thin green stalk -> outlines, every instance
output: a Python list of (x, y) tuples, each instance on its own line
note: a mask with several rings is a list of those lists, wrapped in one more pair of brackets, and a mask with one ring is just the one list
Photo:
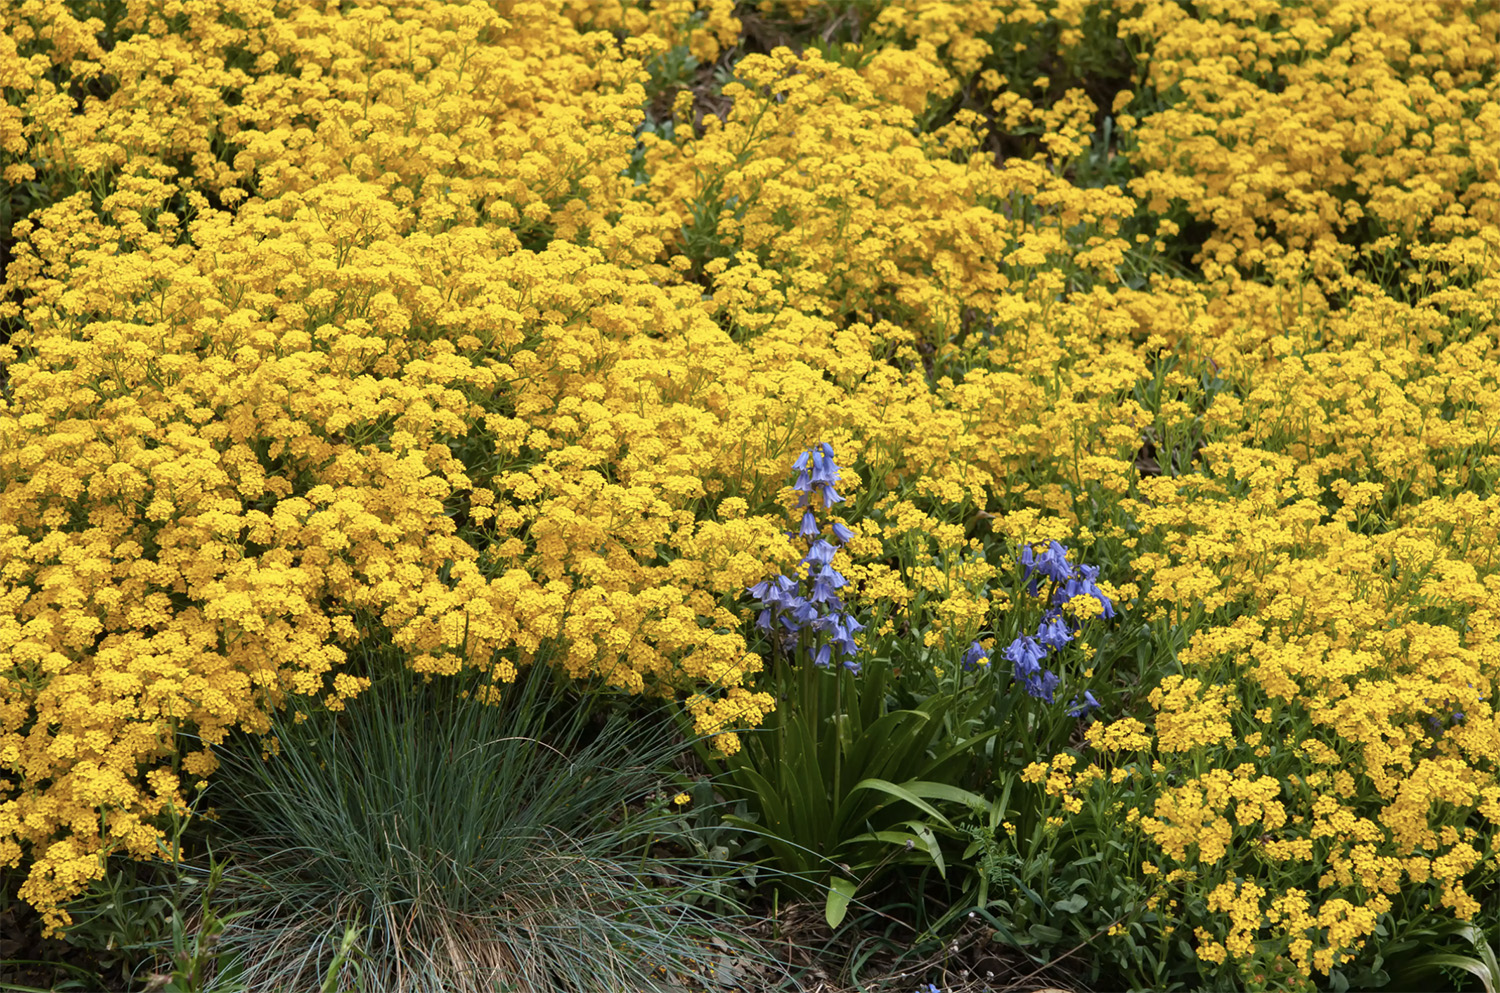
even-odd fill
[(841, 788), (841, 778), (843, 743), (841, 720), (842, 716), (842, 694), (843, 680), (840, 673), (835, 672), (835, 705), (832, 719), (834, 723), (832, 731), (834, 738), (833, 758), (834, 762), (834, 788), (833, 795), (834, 803), (838, 804), (843, 795)]

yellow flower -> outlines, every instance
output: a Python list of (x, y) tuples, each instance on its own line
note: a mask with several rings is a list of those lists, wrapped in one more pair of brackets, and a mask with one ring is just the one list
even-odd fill
[[(1494, 692), (1500, 613), (1495, 284), (1500, 245), (1493, 134), (1500, 130), (1493, 14), (1474, 4), (1286, 8), (1269, 20), (1241, 2), (1185, 14), (1170, 0), (1126, 4), (1108, 27), (1142, 53), (1142, 85), (1097, 108), (1066, 67), (1087, 63), (1097, 10), (1085, 3), (916, 1), (882, 6), (840, 57), (787, 47), (739, 58), (719, 101), (651, 77), (683, 52), (705, 65), (738, 48), (743, 27), (730, 0), (540, 4), (236, 5), (234, 17), (178, 22), (127, 9), (116, 44), (61, 0), (28, 0), (0, 27), (0, 179), (50, 197), (15, 223), (0, 312), (10, 332), (0, 419), (0, 759), (0, 862), (25, 867), (21, 893), (54, 929), (109, 854), (152, 858), (158, 815), (187, 782), (203, 782), (233, 727), (260, 734), (287, 693), (352, 707), (365, 687), (362, 652), (388, 649), (417, 672), (485, 675), (488, 704), (535, 663), (620, 691), (675, 700), (725, 755), (774, 708), (742, 590), (797, 561), (788, 470), (799, 448), (826, 439), (863, 469), (846, 490), (845, 598), (879, 639), (922, 629), (932, 650), (960, 649), (1034, 601), (1005, 585), (994, 544), (1117, 544), (1133, 554), (1099, 588), (1173, 646), (1178, 671), (1140, 687), (1145, 708), (1090, 725), (1082, 743), (1109, 759), (1054, 757), (1023, 772), (1075, 813), (1086, 799), (1122, 809), (1164, 874), (1208, 907), (1195, 927), (1204, 962), (1244, 959), (1258, 912), (1304, 975), (1360, 950), (1395, 892), (1456, 920), (1470, 917), (1500, 810)], [(1097, 147), (1124, 185), (1077, 184)], [(1279, 893), (1231, 861), (1245, 851), (1285, 876)], [(1085, 674), (1114, 665), (1095, 638), (1078, 646)], [(813, 16), (798, 0), (755, 7), (761, 18)], [(1057, 38), (1044, 78), (1026, 55), (1041, 37)], [(974, 105), (936, 127), (930, 115), (960, 92)], [(204, 743), (181, 757), (162, 748), (181, 729)], [(1004, 160), (991, 155), (991, 116), (1009, 133)], [(1114, 145), (1092, 130), (1107, 109)]]

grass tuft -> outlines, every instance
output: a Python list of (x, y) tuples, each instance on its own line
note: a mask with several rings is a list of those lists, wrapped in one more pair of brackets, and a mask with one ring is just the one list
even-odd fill
[(309, 710), (279, 713), (273, 727), (278, 755), (264, 759), (248, 737), (220, 750), (218, 857), (229, 859), (218, 892), (238, 912), (221, 937), (221, 971), (236, 989), (601, 991), (722, 988), (739, 963), (758, 958), (736, 908), (726, 905), (712, 859), (656, 859), (650, 849), (671, 816), (656, 799), (659, 771), (685, 748), (668, 727), (632, 722), (556, 685), (540, 668), (507, 689), (503, 702), (485, 706), (452, 679), (426, 681), (404, 670), (381, 679), (339, 714)]

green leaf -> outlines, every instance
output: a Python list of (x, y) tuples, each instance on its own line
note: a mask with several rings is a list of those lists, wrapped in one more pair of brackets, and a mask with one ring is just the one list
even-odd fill
[(985, 805), (985, 799), (977, 794), (946, 783), (931, 781), (914, 781), (903, 784), (912, 794), (928, 799), (946, 800), (969, 808)]
[[(847, 839), (842, 845), (849, 847), (873, 841), (905, 847), (909, 844), (914, 851), (919, 845), (925, 851), (942, 876), (946, 878), (945, 865), (940, 846), (934, 833), (924, 824), (918, 821), (907, 821), (902, 824), (911, 831), (885, 830), (873, 831)], [(869, 866), (865, 863), (861, 863), (856, 868), (863, 869)]]
[(854, 776), (882, 770), (896, 761), (911, 755), (916, 734), (930, 719), (927, 714), (912, 710), (898, 710), (885, 715), (869, 726), (847, 754), (847, 768)]
[(931, 775), (933, 770), (942, 768), (955, 759), (973, 752), (980, 746), (1003, 730), (1003, 727), (996, 727), (969, 738), (959, 741), (931, 761), (923, 771), (922, 776)]
[(1046, 904), (1040, 895), (1033, 889), (1020, 879), (1012, 876), (1009, 882), (1024, 895), (1037, 907), (1044, 910), (1046, 909)]
[(723, 817), (724, 824), (741, 829), (762, 839), (776, 859), (786, 871), (795, 874), (803, 874), (813, 868), (813, 855), (782, 834), (767, 829), (761, 824), (730, 814)]
[(1384, 950), (1386, 960), (1400, 959), (1404, 964), (1392, 981), (1400, 988), (1418, 988), (1424, 984), (1431, 985), (1435, 971), (1446, 966), (1467, 971), (1478, 979), (1487, 993), (1496, 993), (1496, 982), (1500, 975), (1500, 967), (1493, 950), (1482, 934), (1471, 925), (1463, 925), (1454, 929), (1444, 928), (1442, 937), (1456, 936), (1468, 942), (1475, 950), (1477, 957), (1455, 953), (1437, 952), (1411, 958), (1402, 953), (1409, 949), (1419, 947), (1430, 947), (1437, 942), (1438, 936), (1427, 932), (1422, 941), (1409, 940), (1397, 943)]
[(1053, 905), (1053, 910), (1062, 913), (1075, 914), (1085, 909), (1088, 904), (1087, 898), (1080, 894), (1075, 894), (1067, 898), (1056, 901)]
[(1490, 967), (1476, 957), (1451, 953), (1431, 953), (1410, 961), (1397, 978), (1396, 983), (1399, 988), (1411, 988), (1406, 977), (1417, 979), (1430, 974), (1440, 968), (1455, 968), (1464, 970), (1475, 976), (1482, 984), (1486, 993), (1495, 993), (1495, 979)]
[(1060, 942), (1064, 936), (1062, 931), (1052, 926), (1038, 923), (1030, 926), (1028, 933), (1034, 941), (1047, 944), (1054, 944)]
[(850, 790), (850, 794), (863, 790), (873, 790), (882, 792), (906, 801), (936, 819), (948, 829), (953, 830), (952, 824), (934, 807), (908, 788), (879, 778), (869, 778), (858, 783)]
[(866, 833), (847, 839), (845, 845), (853, 845), (871, 841), (875, 841), (904, 846), (909, 842), (914, 846), (920, 839), (910, 832), (893, 830), (879, 830)]
[(1006, 945), (1016, 948), (1023, 948), (1034, 943), (1032, 938), (1019, 934), (1011, 927), (1009, 922), (997, 916), (991, 912), (991, 908), (1001, 909), (1008, 914), (1014, 912), (1009, 904), (1004, 901), (992, 901), (988, 906), (979, 906), (974, 909), (980, 916), (994, 928), (1000, 941)]
[(1012, 778), (1007, 778), (1001, 796), (990, 805), (988, 821), (989, 832), (993, 834), (999, 829), (1009, 808), (1009, 801), (1011, 793), (1016, 781)]
[(783, 756), (785, 766), (777, 768), (783, 784), (790, 787), (784, 792), (798, 801), (787, 812), (798, 828), (797, 838), (805, 843), (818, 841), (826, 837), (833, 820), (833, 812), (828, 799), (823, 766), (818, 757), (816, 736), (808, 718), (792, 720), (789, 729), (788, 755)]
[(734, 769), (734, 776), (741, 788), (747, 788), (757, 796), (767, 816), (769, 823), (760, 825), (756, 828), (762, 833), (785, 834), (790, 828), (788, 812), (781, 798), (781, 793), (763, 776), (757, 771), (747, 766)]
[[(1500, 979), (1500, 966), (1492, 947), (1478, 931), (1471, 926), (1465, 926), (1460, 933), (1475, 946), (1477, 955), (1487, 970), (1489, 977), (1489, 982), (1485, 982), (1486, 993), (1494, 993), (1494, 983)], [(1483, 983), (1484, 978), (1480, 977)]]
[(907, 822), (917, 836), (922, 839), (923, 844), (942, 878), (946, 879), (946, 869), (940, 846), (935, 835), (927, 825), (916, 822)]
[(857, 884), (854, 880), (840, 877), (830, 879), (827, 900), (825, 906), (825, 918), (830, 928), (836, 929), (842, 922), (847, 912), (848, 906), (855, 893)]

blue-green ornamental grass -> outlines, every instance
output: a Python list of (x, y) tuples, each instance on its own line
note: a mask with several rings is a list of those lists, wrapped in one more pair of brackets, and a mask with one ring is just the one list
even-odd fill
[(670, 814), (650, 798), (661, 789), (661, 772), (688, 748), (663, 723), (632, 720), (609, 697), (571, 694), (544, 667), (533, 670), (504, 705), (483, 704), (483, 687), (451, 679), (426, 681), (392, 665), (342, 714), (298, 712), (276, 722), (280, 756), (266, 761), (245, 750), (224, 750), (227, 771), (216, 791), (223, 869), (216, 873), (217, 898), (237, 910), (217, 935), (227, 971), (194, 990), (326, 990), (565, 993), (669, 990), (686, 981), (709, 987), (727, 955), (749, 962), (760, 954), (742, 932), (751, 922), (715, 881), (732, 869), (714, 854), (673, 853), (669, 861), (652, 845), (670, 830)]

